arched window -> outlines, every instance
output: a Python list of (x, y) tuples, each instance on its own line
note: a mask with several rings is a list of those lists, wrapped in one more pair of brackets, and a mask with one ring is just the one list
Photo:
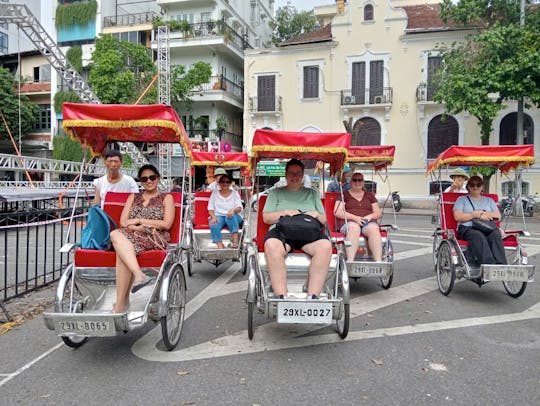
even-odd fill
[(364, 21), (373, 21), (374, 19), (374, 9), (373, 5), (369, 4), (364, 7)]
[(438, 115), (431, 120), (428, 126), (428, 133), (427, 140), (428, 150), (427, 155), (428, 159), (433, 159), (437, 157), (439, 153), (453, 145), (458, 145), (459, 141), (459, 125), (455, 118), (451, 116), (447, 116), (443, 122), (442, 115)]
[(377, 120), (370, 117), (365, 117), (356, 121), (353, 127), (352, 139), (351, 144), (359, 146), (366, 145), (380, 145), (381, 141), (381, 129), (380, 125)]
[[(500, 126), (499, 145), (515, 145), (517, 136), (517, 112), (507, 114), (501, 121)], [(533, 121), (530, 116), (524, 113), (523, 121), (524, 137), (524, 144), (534, 144), (534, 126)]]

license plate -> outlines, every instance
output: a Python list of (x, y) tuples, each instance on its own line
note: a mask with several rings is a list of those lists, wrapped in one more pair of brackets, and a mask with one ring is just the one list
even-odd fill
[(332, 303), (324, 302), (311, 301), (309, 302), (277, 302), (277, 323), (317, 323), (332, 324)]
[(102, 335), (105, 333), (111, 333), (111, 325), (110, 321), (56, 321), (56, 330), (58, 334), (73, 333), (84, 335)]
[(522, 269), (510, 268), (498, 267), (494, 269), (485, 269), (483, 275), (483, 279), (491, 281), (518, 281), (527, 282), (529, 279), (529, 273), (528, 269)]
[(370, 276), (384, 276), (386, 275), (385, 268), (381, 267), (374, 266), (370, 266), (356, 265), (358, 266), (353, 266), (350, 273), (355, 275)]

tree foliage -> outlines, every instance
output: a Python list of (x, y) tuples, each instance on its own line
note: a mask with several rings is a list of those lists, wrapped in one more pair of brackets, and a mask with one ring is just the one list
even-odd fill
[(277, 45), (284, 41), (297, 36), (303, 33), (313, 32), (320, 27), (317, 19), (312, 11), (298, 11), (293, 5), (288, 5), (283, 7), (278, 8), (276, 12), (274, 21), (270, 21), (270, 27), (273, 31), (272, 38), (272, 44)]
[(192, 101), (190, 97), (195, 89), (196, 91), (201, 85), (209, 82), (212, 72), (211, 65), (205, 62), (198, 61), (193, 65), (192, 69), (188, 70), (182, 65), (176, 65), (171, 68), (171, 100), (179, 101), (185, 104), (188, 109), (191, 107)]
[[(451, 21), (466, 26), (471, 26), (490, 27), (497, 24), (511, 24), (519, 22), (520, 10), (520, 2), (515, 0), (460, 0), (456, 3), (455, 0), (443, 0), (441, 7), (441, 19), (445, 22)], [(527, 4), (531, 2), (526, 0)]]
[[(19, 133), (19, 106), (20, 110), (21, 134), (23, 136), (31, 132), (34, 124), (38, 117), (38, 106), (34, 103), (30, 102), (27, 96), (20, 94), (20, 106), (19, 103), (19, 97), (17, 93), (17, 82), (12, 74), (6, 69), (0, 67), (0, 109), (4, 115), (13, 136), (17, 137)], [(4, 124), (3, 120), (0, 119), (0, 139), (4, 139), (9, 137), (8, 132)]]
[[(69, 136), (63, 135), (58, 135), (53, 138), (53, 159), (61, 160), (78, 162), (82, 161), (84, 150), (82, 146), (78, 141), (72, 140)], [(87, 159), (91, 156), (88, 150), (86, 157)]]
[[(462, 111), (467, 111), (477, 118), (480, 128), (482, 144), (488, 144), (493, 119), (501, 108), (503, 102), (517, 100), (523, 97), (532, 104), (540, 105), (540, 25), (534, 23), (535, 18), (528, 18), (528, 23), (523, 27), (518, 25), (519, 17), (519, 2), (507, 1), (462, 0), (455, 4), (446, 0), (441, 7), (441, 17), (468, 25), (472, 25), (482, 23), (486, 28), (472, 36), (463, 44), (455, 44), (449, 48), (440, 48), (445, 67), (438, 75), (438, 89), (434, 100), (445, 104), (449, 113), (456, 114)], [(489, 100), (488, 93), (499, 94), (498, 100)]]
[[(93, 63), (90, 68), (89, 83), (102, 103), (112, 103), (125, 104), (134, 103), (146, 88), (156, 74), (157, 69), (145, 47), (106, 35), (96, 40), (96, 48), (92, 56)], [(196, 62), (192, 68), (188, 70), (182, 65), (171, 65), (171, 100), (180, 101), (190, 105), (192, 91), (204, 83), (208, 82), (211, 76), (211, 65), (204, 62)], [(143, 104), (157, 103), (157, 88), (155, 84), (146, 94), (141, 102)]]
[[(157, 72), (156, 67), (144, 46), (124, 41), (108, 35), (104, 35), (96, 40), (96, 48), (92, 56), (92, 63), (89, 76), (89, 84), (102, 103), (130, 104), (136, 101), (138, 97), (150, 82)], [(156, 92), (155, 88), (147, 94), (144, 103), (156, 103)]]

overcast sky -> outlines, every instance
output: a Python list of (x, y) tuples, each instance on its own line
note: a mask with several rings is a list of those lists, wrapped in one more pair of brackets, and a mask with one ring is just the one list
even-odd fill
[[(335, 1), (331, 0), (289, 0), (292, 6), (293, 5), (299, 10), (310, 10), (314, 8), (312, 7), (323, 5), (335, 4)], [(275, 10), (286, 5), (288, 0), (275, 0)]]

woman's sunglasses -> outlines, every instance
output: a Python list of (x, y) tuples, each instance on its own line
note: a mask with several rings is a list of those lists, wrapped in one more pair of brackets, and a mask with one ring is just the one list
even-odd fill
[(231, 184), (231, 181), (220, 181), (217, 183), (222, 184)]
[(362, 178), (352, 178), (351, 181), (354, 182), (362, 182), (365, 180)]
[(469, 182), (467, 185), (471, 187), (482, 187), (483, 184), (481, 183)]
[(154, 181), (158, 178), (158, 176), (154, 174), (154, 175), (140, 177), (140, 179), (139, 179), (141, 183), (145, 183), (149, 180), (153, 182)]

